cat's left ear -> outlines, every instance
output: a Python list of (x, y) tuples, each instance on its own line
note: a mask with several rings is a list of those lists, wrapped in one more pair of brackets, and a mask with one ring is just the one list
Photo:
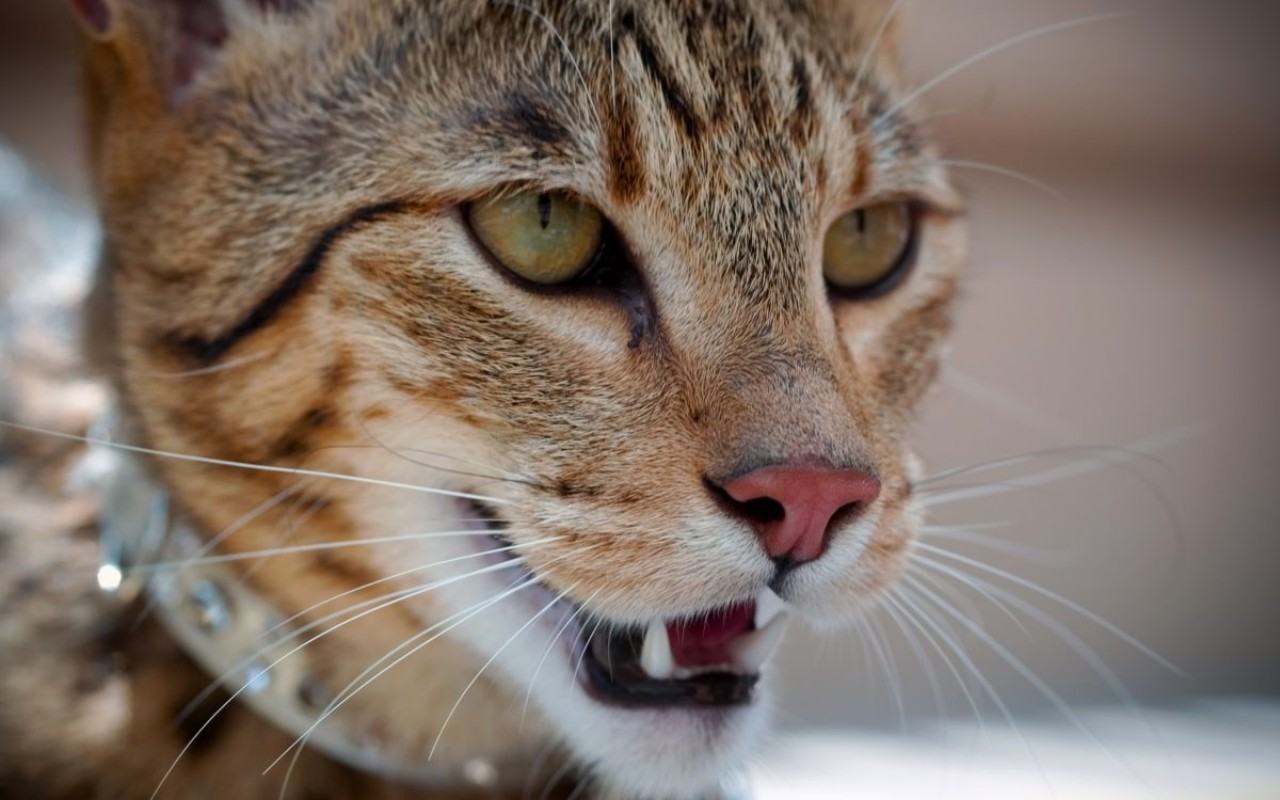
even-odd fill
[(146, 77), (161, 91), (171, 107), (181, 106), (192, 87), (203, 78), (222, 69), (228, 44), (250, 27), (263, 25), (269, 18), (284, 16), (303, 9), (310, 0), (69, 0), (70, 6), (88, 36), (99, 44), (116, 49), (123, 56), (121, 60), (128, 72), (146, 72)]

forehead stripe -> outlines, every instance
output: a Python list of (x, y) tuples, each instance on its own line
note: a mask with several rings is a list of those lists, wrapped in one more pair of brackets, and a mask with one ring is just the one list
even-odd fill
[(681, 129), (692, 139), (698, 138), (704, 124), (694, 112), (691, 104), (683, 90), (671, 75), (669, 70), (653, 43), (637, 21), (633, 12), (629, 10), (621, 17), (620, 26), (623, 33), (631, 38), (634, 43), (642, 64), (650, 76), (658, 85), (666, 105)]
[(404, 211), (409, 206), (399, 200), (360, 208), (344, 220), (324, 230), (315, 241), (305, 256), (274, 289), (261, 300), (238, 322), (220, 334), (209, 337), (174, 335), (169, 337), (194, 360), (206, 365), (216, 362), (240, 341), (267, 325), (295, 298), (303, 291), (320, 268), (331, 249), (343, 236), (364, 225)]

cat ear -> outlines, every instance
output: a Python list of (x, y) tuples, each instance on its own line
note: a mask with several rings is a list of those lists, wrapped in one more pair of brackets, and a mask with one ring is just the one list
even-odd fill
[(225, 45), (246, 27), (264, 23), (268, 16), (286, 14), (302, 9), (309, 0), (69, 0), (71, 8), (91, 38), (106, 45), (116, 45), (144, 55), (145, 68), (151, 73), (171, 106), (179, 106), (185, 101), (192, 86), (203, 77), (222, 69)]

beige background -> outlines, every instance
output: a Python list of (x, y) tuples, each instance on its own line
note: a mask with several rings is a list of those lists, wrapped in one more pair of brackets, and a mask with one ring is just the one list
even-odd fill
[[(1041, 25), (1119, 9), (1133, 14), (1029, 41), (945, 82), (927, 96), (949, 156), (1027, 173), (1067, 196), (1064, 202), (1011, 178), (965, 168), (956, 173), (971, 198), (975, 249), (949, 374), (928, 405), (915, 437), (931, 466), (939, 469), (1009, 454), (1075, 444), (1128, 445), (1195, 429), (1195, 437), (1127, 467), (1101, 470), (1032, 491), (947, 505), (936, 517), (950, 523), (1010, 523), (990, 535), (1043, 551), (1032, 560), (971, 546), (962, 550), (1059, 592), (1148, 643), (1188, 673), (1175, 676), (1095, 624), (1040, 598), (1034, 603), (1084, 639), (1139, 697), (1160, 701), (1207, 695), (1280, 693), (1280, 524), (1280, 357), (1280, 251), (1275, 216), (1280, 207), (1280, 106), (1277, 91), (1280, 4), (1242, 0), (1218, 2), (1163, 0), (918, 0), (907, 4), (906, 56), (913, 82), (920, 83), (988, 46)], [(82, 196), (87, 185), (79, 152), (74, 48), (60, 1), (0, 0), (0, 134), (36, 161), (59, 186)], [(908, 642), (889, 632), (892, 647), (883, 659), (856, 637), (836, 644), (798, 634), (790, 639), (785, 722), (898, 725), (894, 686), (901, 686), (909, 720), (929, 719), (936, 700)], [(1061, 639), (1029, 620), (1026, 632), (979, 600), (985, 630), (1071, 703), (1115, 701), (1115, 695)], [(980, 640), (966, 636), (972, 659), (1011, 706), (1025, 714), (1052, 708), (1048, 700)], [(946, 707), (957, 712), (968, 705), (941, 660), (933, 658)], [(1030, 463), (962, 482), (1013, 478), (1057, 463)]]

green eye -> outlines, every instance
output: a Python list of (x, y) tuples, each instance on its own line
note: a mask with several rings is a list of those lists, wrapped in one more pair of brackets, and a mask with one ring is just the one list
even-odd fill
[(914, 220), (910, 204), (905, 202), (890, 202), (854, 210), (839, 218), (828, 231), (824, 244), (824, 274), (829, 285), (839, 291), (854, 293), (868, 292), (880, 287), (903, 266), (910, 253), (914, 236)]
[(468, 221), (475, 235), (494, 257), (515, 274), (536, 284), (551, 286), (565, 283), (579, 276), (592, 265), (602, 245), (605, 227), (604, 218), (598, 209), (562, 192), (519, 192), (485, 198), (471, 204), (467, 212)]

